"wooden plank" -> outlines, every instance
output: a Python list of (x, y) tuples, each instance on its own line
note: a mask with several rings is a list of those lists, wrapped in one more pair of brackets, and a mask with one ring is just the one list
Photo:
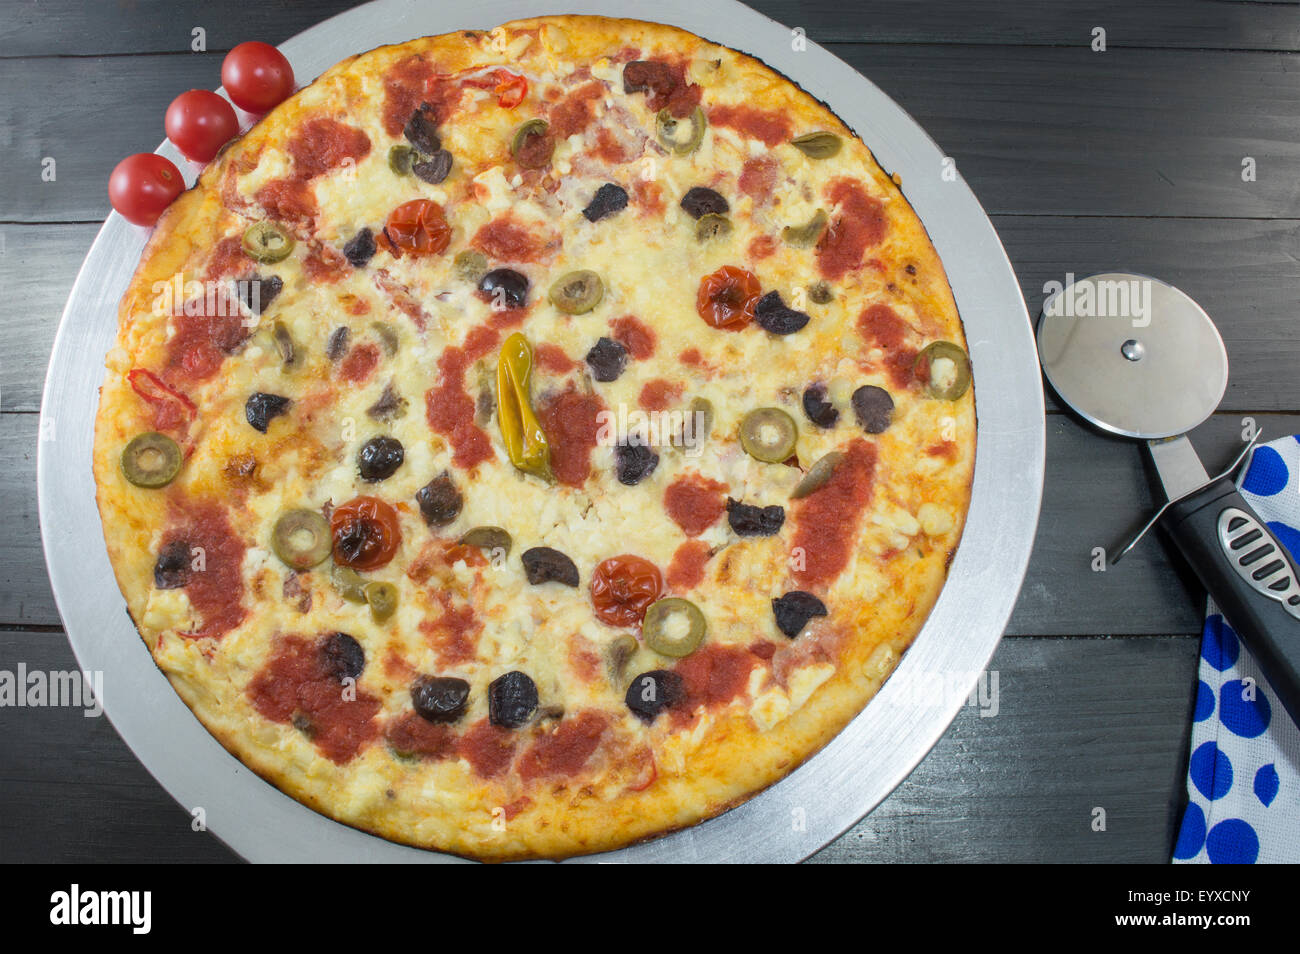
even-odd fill
[(1067, 283), (1069, 272), (1078, 277), (1109, 271), (1127, 271), (1154, 276), (1181, 288), (1201, 304), (1217, 324), (1229, 355), (1230, 377), (1222, 411), (1295, 411), (1300, 409), (1300, 380), (1294, 372), (1300, 364), (1300, 337), (1295, 334), (1296, 315), (1300, 313), (1300, 221), (1114, 218), (1063, 218), (996, 216), (993, 221), (1015, 267), (1032, 319), (1036, 322), (1046, 296), (1046, 282)]
[[(215, 862), (237, 860), (211, 833), (191, 831), (191, 816), (162, 789), (120, 739), (107, 717), (88, 718), (79, 707), (0, 708), (0, 862), (11, 864), (49, 861), (114, 862)], [(71, 671), (79, 668), (62, 632), (0, 631), (0, 668), (12, 672), (23, 662), (29, 671)]]
[[(1212, 0), (1149, 0), (1137, 5), (1122, 0), (1058, 0), (1050, 4), (1014, 4), (996, 0), (966, 0), (960, 3), (926, 3), (919, 0), (873, 0), (869, 3), (847, 4), (833, 0), (751, 0), (748, 5), (792, 28), (800, 27), (816, 42), (927, 43), (1047, 45), (1090, 45), (1094, 27), (1104, 27), (1108, 48), (1145, 47), (1300, 50), (1300, 26), (1291, 7), (1271, 4), (1226, 4)], [(10, 56), (76, 54), (185, 52), (190, 49), (193, 27), (204, 27), (208, 50), (224, 50), (249, 37), (277, 43), (355, 4), (358, 0), (317, 0), (309, 5), (282, 0), (252, 4), (228, 0), (184, 0), (134, 4), (124, 12), (120, 4), (87, 4), (72, 0), (10, 0), (8, 15), (0, 19), (0, 47)]]
[(60, 623), (46, 572), (39, 531), (35, 479), (37, 447), (38, 416), (33, 414), (0, 414), (0, 526), (5, 527), (6, 545), (0, 548), (0, 624), (41, 625), (56, 625)]
[[(990, 213), (1295, 218), (1300, 206), (1300, 81), (1292, 54), (1129, 50), (1094, 53), (1084, 48), (906, 47), (847, 45), (834, 51), (893, 97), (938, 142)], [(1256, 160), (1256, 182), (1241, 180), (1245, 157)], [(870, 146), (871, 129), (857, 130)]]
[[(1189, 572), (1180, 566), (1157, 534), (1150, 537), (1120, 565), (1100, 573), (1091, 570), (1094, 546), (1112, 553), (1142, 525), (1157, 505), (1138, 445), (1094, 433), (1062, 414), (1048, 417), (1046, 486), (1042, 514), (1028, 574), (1007, 631), (1010, 635), (1194, 634), (1200, 631), (1205, 597)], [(59, 620), (46, 577), (38, 533), (35, 496), (36, 414), (0, 415), (0, 519), (10, 534), (10, 545), (0, 550), (0, 625), (57, 625)], [(1193, 440), (1210, 473), (1229, 463), (1241, 446), (1242, 414), (1219, 414), (1193, 433)], [(1300, 431), (1300, 415), (1252, 415), (1269, 439)]]
[[(989, 667), (1000, 674), (998, 715), (982, 719), (978, 707), (965, 707), (929, 756), (878, 809), (812, 859), (818, 862), (1168, 863), (1180, 815), (1198, 649), (1195, 638), (1144, 638), (1140, 639), (1004, 640)], [(1095, 808), (1105, 809), (1105, 831), (1092, 830)]]
[[(1031, 315), (1036, 319), (1044, 298), (1044, 283), (1120, 268), (1157, 276), (1186, 290), (1214, 317), (1225, 340), (1232, 370), (1222, 409), (1226, 411), (1300, 411), (1300, 379), (1292, 372), (1300, 363), (1300, 338), (1294, 334), (1295, 315), (1300, 314), (1300, 262), (1292, 251), (1300, 247), (1300, 222), (1293, 220), (1169, 220), (1122, 217), (1078, 218), (997, 215), (993, 220), (1017, 272)], [(0, 224), (0, 287), (12, 290), (0, 303), (0, 339), (7, 345), (0, 359), (0, 400), (5, 411), (38, 411), (49, 350), (68, 292), (98, 225), (29, 226)]]
[[(1138, 443), (1102, 435), (1059, 413), (1047, 419), (1047, 463), (1043, 507), (1028, 573), (1007, 631), (1009, 635), (1199, 634), (1204, 615), (1205, 595), (1192, 573), (1156, 531), (1152, 533), (1116, 567), (1094, 571), (1094, 547), (1115, 555), (1150, 517), (1163, 499), (1155, 492)], [(1217, 414), (1190, 435), (1210, 475), (1228, 465), (1243, 446), (1243, 414)], [(1300, 415), (1248, 415), (1268, 440), (1300, 432)]]
[(0, 303), (0, 340), (5, 344), (0, 359), (0, 407), (5, 411), (38, 411), (40, 406), (44, 377), (57, 327), (76, 275), (98, 229), (99, 225), (66, 225), (32, 226), (0, 225), (0, 287), (8, 291)]
[[(817, 862), (952, 861), (1079, 862), (1086, 861), (1165, 862), (1180, 799), (1198, 647), (1194, 638), (1005, 640), (989, 667), (998, 673), (997, 715), (981, 717), (979, 707), (964, 707), (942, 740), (905, 783), (873, 813), (814, 858)], [(189, 817), (141, 767), (105, 719), (88, 719), (75, 709), (0, 709), (0, 759), (6, 783), (0, 790), (0, 861), (221, 861), (232, 857), (211, 835), (191, 832)], [(76, 665), (61, 633), (0, 632), (0, 667), (66, 671)], [(1093, 807), (1106, 809), (1107, 831), (1091, 831)]]
[[(1075, 48), (855, 44), (837, 47), (835, 51), (897, 99), (944, 147), (987, 208), (994, 213), (1300, 218), (1300, 75), (1294, 54), (1116, 49), (1103, 54)], [(217, 85), (218, 55), (0, 59), (0, 87), (10, 91), (10, 108), (0, 120), (0, 159), (9, 173), (0, 180), (0, 206), (7, 221), (98, 221), (107, 214), (106, 179), (116, 161), (126, 154), (154, 148), (161, 138), (161, 119), (167, 103), (179, 90)], [(41, 161), (48, 156), (57, 160), (57, 181), (41, 182)], [(1257, 181), (1241, 181), (1243, 157), (1255, 158)], [(50, 97), (48, 89), (77, 88), (77, 97)], [(871, 128), (859, 130), (871, 142)]]

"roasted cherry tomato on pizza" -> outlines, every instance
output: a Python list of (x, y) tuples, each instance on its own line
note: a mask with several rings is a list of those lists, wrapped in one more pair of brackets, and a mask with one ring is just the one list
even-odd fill
[(359, 570), (372, 570), (387, 564), (394, 556), (401, 542), (401, 533), (397, 514), (393, 507), (381, 499), (371, 496), (359, 496), (335, 508), (331, 514), (330, 523), (334, 559), (337, 564)]
[(108, 190), (111, 206), (131, 223), (143, 226), (153, 226), (170, 203), (184, 190), (184, 180), (178, 168), (166, 158), (152, 153), (140, 153), (128, 157), (119, 162), (110, 175)]
[(427, 199), (418, 199), (400, 205), (391, 212), (385, 224), (385, 232), (389, 240), (398, 251), (418, 256), (442, 253), (449, 246), (451, 231), (442, 207), (437, 203)]
[(627, 627), (640, 625), (648, 607), (661, 597), (663, 589), (663, 580), (659, 569), (651, 562), (638, 556), (626, 554), (605, 559), (594, 570), (590, 586), (591, 596), (596, 616), (602, 621), (613, 626)]
[(293, 94), (295, 82), (293, 70), (287, 58), (275, 47), (262, 42), (251, 41), (238, 44), (224, 58), (221, 74), (223, 86), (233, 102), (243, 110), (257, 114), (266, 113)]
[(228, 101), (211, 91), (196, 89), (183, 93), (172, 102), (166, 111), (164, 123), (167, 136), (188, 159), (203, 163), (212, 160), (223, 146), (239, 133), (239, 124), (234, 109)]
[(733, 266), (724, 266), (701, 280), (697, 295), (697, 312), (704, 321), (713, 327), (730, 330), (739, 330), (753, 320), (757, 303), (761, 295), (761, 286), (756, 276), (747, 270)]

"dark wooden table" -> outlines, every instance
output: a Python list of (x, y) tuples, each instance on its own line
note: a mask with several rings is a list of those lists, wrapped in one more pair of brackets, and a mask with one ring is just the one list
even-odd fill
[[(754, 7), (829, 47), (889, 93), (942, 144), (986, 207), (1015, 265), (1031, 314), (1040, 309), (1045, 282), (1114, 268), (1149, 273), (1184, 288), (1214, 316), (1227, 343), (1233, 374), (1220, 411), (1192, 436), (1210, 469), (1234, 457), (1250, 418), (1272, 437), (1300, 431), (1300, 5), (1206, 0), (1056, 0), (1050, 3), (991, 0), (753, 0)], [(1035, 551), (1019, 603), (991, 667), (999, 672), (999, 709), (991, 718), (968, 706), (914, 774), (872, 814), (815, 857), (822, 861), (1166, 861), (1179, 814), (1204, 595), (1154, 538), (1114, 570), (1093, 572), (1093, 547), (1112, 547), (1146, 518), (1154, 498), (1136, 446), (1095, 435), (1048, 401), (1046, 491)], [(35, 459), (42, 383), (51, 342), (72, 281), (108, 207), (104, 185), (117, 158), (157, 146), (164, 108), (178, 91), (217, 86), (223, 52), (246, 38), (278, 42), (353, 3), (348, 0), (0, 0), (0, 411), (0, 670), (76, 668), (42, 565), (35, 497)], [(211, 835), (191, 832), (190, 818), (142, 768), (105, 719), (85, 719), (77, 709), (0, 709), (0, 861), (228, 861), (235, 857)], [(207, 53), (190, 51), (195, 27), (206, 30)], [(1090, 825), (1097, 806), (1107, 813), (1104, 833)], [(55, 159), (56, 181), (41, 179), (46, 158)], [(1105, 30), (1105, 51), (1093, 50), (1097, 27)]]

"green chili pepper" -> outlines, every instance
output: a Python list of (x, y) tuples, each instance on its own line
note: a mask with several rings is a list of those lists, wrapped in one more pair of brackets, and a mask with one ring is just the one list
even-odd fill
[(553, 479), (551, 471), (549, 442), (531, 406), (530, 380), (533, 363), (533, 349), (522, 333), (515, 332), (505, 341), (500, 352), (497, 375), (497, 403), (498, 421), (509, 457), (516, 468), (549, 481)]

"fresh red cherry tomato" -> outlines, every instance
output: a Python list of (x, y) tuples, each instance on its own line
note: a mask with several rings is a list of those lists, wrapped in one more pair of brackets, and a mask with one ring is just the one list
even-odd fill
[(591, 597), (596, 616), (608, 625), (624, 627), (639, 625), (644, 618), (647, 608), (659, 598), (663, 590), (663, 581), (659, 569), (651, 562), (638, 556), (626, 554), (605, 559), (594, 570), (590, 585)]
[(385, 225), (385, 234), (397, 249), (417, 256), (442, 253), (449, 245), (451, 229), (446, 220), (443, 208), (437, 203), (427, 199), (417, 199), (405, 203), (395, 208), (389, 215)]
[(697, 312), (704, 321), (715, 328), (731, 330), (740, 330), (754, 318), (755, 308), (761, 293), (761, 286), (756, 276), (747, 270), (733, 266), (724, 266), (701, 280), (697, 295)]
[(361, 570), (371, 570), (387, 564), (394, 556), (402, 540), (398, 516), (393, 507), (381, 499), (371, 496), (359, 496), (335, 508), (330, 517), (334, 559), (336, 563)]
[(108, 187), (109, 198), (113, 208), (130, 222), (144, 226), (153, 226), (164, 210), (184, 189), (184, 180), (176, 166), (166, 158), (152, 153), (141, 153), (127, 157), (117, 164), (110, 176)]
[(174, 99), (166, 111), (164, 123), (167, 136), (188, 159), (203, 163), (210, 161), (224, 145), (239, 133), (239, 125), (234, 109), (225, 99), (213, 92), (204, 90), (190, 90)]
[(251, 41), (236, 45), (225, 57), (222, 67), (222, 84), (233, 102), (247, 112), (259, 114), (267, 112), (290, 96), (294, 89), (294, 73), (289, 62), (278, 49), (266, 43)]

